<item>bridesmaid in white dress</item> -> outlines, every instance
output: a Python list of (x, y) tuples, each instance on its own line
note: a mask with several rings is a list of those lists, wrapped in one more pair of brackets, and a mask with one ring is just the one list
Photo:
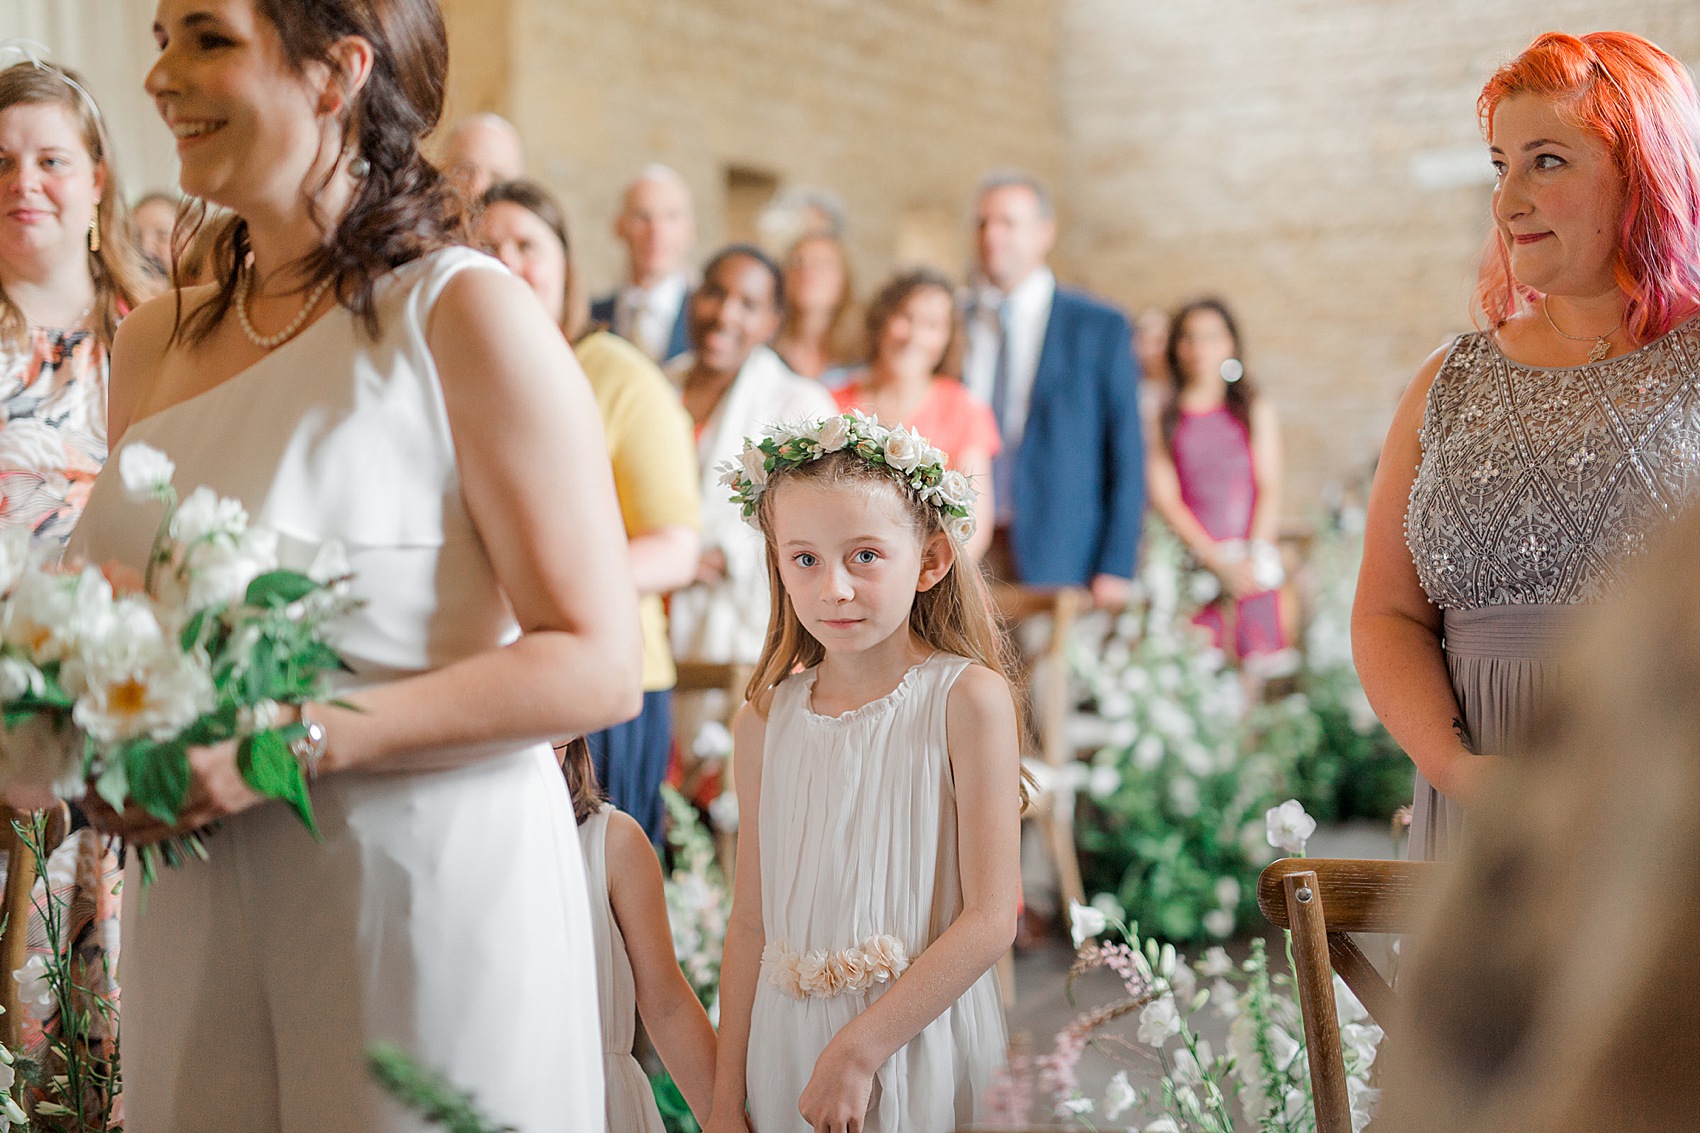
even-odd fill
[[(332, 539), (344, 544), (364, 605), (339, 640), (355, 671), (338, 692), (353, 709), (313, 703), (301, 711), (317, 735), (297, 753), (316, 775), (312, 795), (324, 841), (316, 843), (284, 807), (259, 801), (240, 778), (230, 745), (194, 750), (184, 828), (219, 822), (208, 861), (165, 872), (142, 901), (135, 879), (126, 887), (124, 981), (127, 1127), (134, 1133), (368, 1133), (423, 1129), (368, 1084), (362, 1052), (375, 1039), (399, 1044), (518, 1130), (600, 1133), (603, 1090), (589, 906), (569, 801), (547, 740), (629, 719), (639, 708), (639, 626), (609, 469), (592, 397), (566, 346), (523, 283), (461, 246), (457, 198), (417, 150), (440, 115), (448, 49), (434, 0), (161, 0), (155, 30), (162, 52), (146, 83), (178, 141), (184, 191), (232, 209), (237, 223), (215, 251), (216, 283), (138, 308), (115, 344), (110, 421), (113, 455), (142, 440), (174, 457), (180, 494), (202, 484), (240, 500), (257, 523), (277, 529), (286, 563), (301, 566)], [(157, 513), (124, 499), (113, 463), (95, 488), (71, 549), (92, 561), (142, 565)], [(173, 833), (135, 811), (93, 817), (135, 844)]]

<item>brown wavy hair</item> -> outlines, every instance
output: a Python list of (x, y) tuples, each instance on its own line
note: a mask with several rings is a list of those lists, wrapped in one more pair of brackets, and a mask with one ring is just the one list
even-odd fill
[(607, 797), (598, 780), (587, 739), (581, 735), (555, 748), (569, 792), (576, 823), (581, 825), (598, 810)]
[[(95, 208), (100, 250), (88, 252), (88, 267), (94, 286), (93, 333), (110, 350), (120, 318), (148, 295), (139, 255), (134, 247), (131, 218), (100, 115), (85, 92), (88, 84), (72, 69), (25, 61), (0, 70), (0, 112), (17, 105), (56, 104), (68, 108), (77, 124), (86, 150), (98, 170), (104, 170), (105, 188)], [(0, 287), (0, 342), (16, 349), (27, 337), (27, 319)]]
[[(788, 272), (803, 246), (815, 242), (823, 242), (832, 246), (838, 256), (843, 275), (843, 291), (833, 311), (825, 338), (829, 366), (853, 361), (862, 351), (862, 344), (857, 342), (854, 312), (856, 303), (854, 278), (847, 249), (842, 239), (830, 232), (811, 232), (796, 239), (787, 251), (782, 266)], [(780, 326), (775, 337), (775, 342), (785, 342), (796, 333), (801, 313), (793, 302), (785, 305)]]
[[(1234, 357), (1243, 363), (1243, 348), (1237, 322), (1224, 301), (1214, 297), (1204, 297), (1187, 302), (1177, 309), (1171, 317), (1170, 332), (1165, 351), (1165, 355), (1173, 392), (1159, 418), (1161, 440), (1166, 450), (1172, 448), (1172, 439), (1180, 418), (1180, 397), (1188, 380), (1178, 360), (1178, 342), (1184, 329), (1185, 320), (1195, 313), (1205, 311), (1213, 312), (1222, 319), (1233, 343)], [(1239, 380), (1227, 383), (1225, 409), (1245, 430), (1249, 438), (1252, 432), (1251, 412), (1259, 394), (1248, 369)]]
[[(378, 332), (374, 293), (379, 279), (397, 267), (440, 248), (466, 241), (465, 213), (461, 197), (421, 152), (420, 143), (439, 123), (444, 106), (449, 47), (442, 15), (434, 0), (254, 0), (259, 13), (278, 31), (289, 66), (299, 74), (312, 63), (335, 67), (329, 49), (350, 35), (368, 40), (375, 54), (368, 82), (344, 105), (339, 148), (350, 147), (370, 165), (345, 212), (329, 225), (318, 208), (336, 167), (311, 189), (312, 212), (325, 236), (320, 247), (297, 262), (308, 286), (329, 278), (340, 303), (356, 315), (370, 336)], [(177, 333), (192, 345), (204, 341), (230, 310), (250, 248), (247, 222), (239, 217), (216, 237), (209, 266), (217, 289), (212, 299), (184, 319), (180, 306)], [(188, 227), (187, 242), (205, 218), (205, 205), (198, 205)]]
[(950, 332), (945, 348), (933, 369), (935, 375), (960, 376), (965, 335), (960, 314), (955, 308), (955, 290), (949, 278), (934, 269), (922, 267), (901, 273), (886, 283), (870, 302), (865, 315), (865, 329), (869, 364), (877, 360), (881, 339), (887, 325), (908, 299), (918, 291), (932, 289), (941, 291), (952, 304)]

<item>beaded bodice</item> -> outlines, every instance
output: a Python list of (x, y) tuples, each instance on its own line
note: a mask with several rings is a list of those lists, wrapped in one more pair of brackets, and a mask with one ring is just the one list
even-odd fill
[(1444, 609), (1468, 609), (1501, 604), (1592, 602), (1608, 596), (1626, 560), (1640, 553), (1647, 537), (1673, 518), (1700, 489), (1700, 319), (1694, 319), (1635, 352), (1584, 366), (1550, 369), (1520, 365), (1507, 359), (1487, 332), (1463, 335), (1448, 353), (1429, 392), (1420, 436), (1422, 457), (1409, 499), (1405, 531), (1420, 582), (1432, 602)]

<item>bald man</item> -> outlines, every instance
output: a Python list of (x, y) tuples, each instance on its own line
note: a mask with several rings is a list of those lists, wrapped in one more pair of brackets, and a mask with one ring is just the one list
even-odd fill
[(678, 173), (665, 165), (650, 165), (627, 186), (613, 232), (627, 249), (628, 266), (625, 286), (592, 302), (592, 319), (606, 324), (617, 334), (638, 346), (651, 358), (660, 364), (689, 351), (686, 311), (690, 290), (688, 263), (696, 235), (694, 210), (689, 187)]
[(480, 113), (459, 121), (450, 132), (444, 151), (444, 170), (469, 201), (476, 201), (495, 183), (517, 179), (525, 174), (525, 163), (522, 143), (516, 128), (505, 119), (493, 113)]

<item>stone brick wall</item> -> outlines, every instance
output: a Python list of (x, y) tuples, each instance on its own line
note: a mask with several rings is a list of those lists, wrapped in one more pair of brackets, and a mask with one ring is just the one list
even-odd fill
[(468, 42), (498, 40), (508, 53), (507, 83), (489, 84), (490, 68), (456, 73), (450, 95), (457, 113), (488, 109), (510, 116), (526, 138), (531, 171), (566, 200), (577, 228), (581, 264), (597, 289), (615, 282), (624, 262), (608, 228), (623, 184), (645, 162), (661, 160), (676, 167), (692, 185), (698, 203), (701, 252), (714, 248), (726, 235), (728, 166), (770, 173), (785, 187), (820, 187), (838, 194), (846, 208), (854, 267), (865, 291), (896, 264), (899, 248), (963, 263), (965, 201), (986, 168), (1020, 164), (1054, 180), (1061, 171), (1062, 141), (1055, 76), (1060, 0), (620, 0), (449, 0), (452, 52), (468, 58)]
[(1352, 481), (1369, 473), (1398, 396), (1424, 358), (1449, 335), (1470, 327), (1467, 303), (1477, 249), (1486, 234), (1491, 175), (1473, 104), (1485, 76), (1543, 30), (1587, 31), (1614, 27), (1643, 34), (1691, 65), (1700, 62), (1700, 5), (1653, 0), (1230, 0), (1159, 4), (1072, 0), (1064, 8), (1058, 84), (1065, 127), (1063, 260), (1083, 283), (1136, 309), (1210, 291), (1224, 296), (1240, 316), (1250, 366), (1281, 409), (1289, 465), (1286, 515), (1303, 518), (1327, 481)]

